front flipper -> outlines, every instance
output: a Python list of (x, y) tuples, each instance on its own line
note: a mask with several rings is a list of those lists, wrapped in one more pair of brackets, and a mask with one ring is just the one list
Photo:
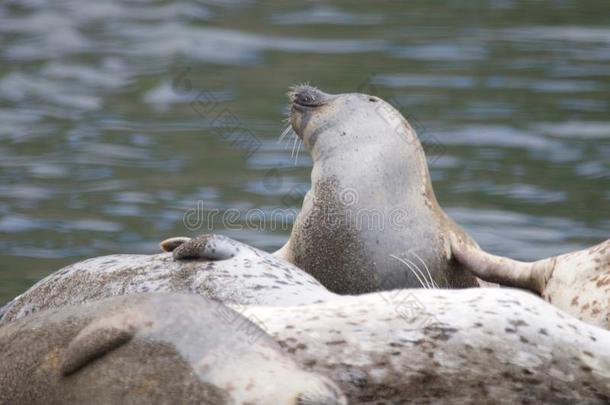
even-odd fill
[(164, 240), (160, 245), (163, 250), (168, 251), (173, 251), (173, 257), (177, 260), (200, 259), (212, 260), (216, 261), (229, 259), (236, 256), (239, 251), (237, 242), (229, 238), (220, 235), (212, 234), (205, 234), (193, 239), (182, 237), (177, 237)]
[(475, 246), (468, 245), (455, 236), (451, 235), (451, 247), (453, 257), (467, 269), (480, 278), (486, 281), (500, 284), (504, 286), (528, 289), (537, 293), (542, 294), (554, 269), (555, 260), (551, 259), (546, 259), (535, 262), (522, 262), (505, 257), (497, 256), (488, 253)]
[(137, 329), (137, 323), (132, 315), (126, 312), (95, 320), (83, 329), (80, 332), (70, 343), (63, 353), (61, 372), (65, 377), (76, 372), (95, 360), (102, 357), (125, 344), (131, 340), (135, 334)]

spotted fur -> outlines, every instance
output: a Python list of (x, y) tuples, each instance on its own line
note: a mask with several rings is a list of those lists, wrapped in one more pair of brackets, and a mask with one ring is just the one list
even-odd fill
[[(70, 265), (51, 274), (6, 305), (0, 324), (42, 310), (70, 304), (78, 304), (111, 296), (150, 292), (186, 292), (198, 294), (228, 303), (271, 305), (296, 305), (323, 301), (336, 297), (311, 276), (292, 265), (265, 252), (221, 235), (204, 235), (212, 252), (233, 252), (233, 256), (224, 260), (213, 260), (202, 258), (195, 260), (175, 260), (170, 253), (151, 255), (112, 255), (93, 258)], [(193, 239), (197, 244), (201, 239)]]
[(534, 295), (520, 290), (491, 288), (474, 288), (461, 290), (400, 290), (349, 297), (323, 303), (296, 307), (249, 307), (244, 314), (260, 325), (304, 367), (328, 376), (340, 385), (351, 403), (363, 404), (438, 403), (464, 404), (481, 403), (573, 403), (604, 404), (610, 402), (610, 332), (584, 323), (560, 311)]
[[(473, 399), (485, 403), (565, 402), (606, 403), (610, 397), (610, 332), (581, 322), (530, 293), (509, 289), (477, 289), (453, 290), (431, 289), (395, 290), (356, 296), (339, 296), (330, 292), (295, 266), (281, 267), (266, 254), (226, 238), (215, 239), (241, 251), (227, 260), (213, 261), (185, 259), (176, 261), (168, 253), (151, 256), (115, 256), (93, 259), (70, 266), (56, 274), (59, 278), (39, 283), (15, 301), (22, 303), (8, 311), (13, 319), (26, 315), (27, 310), (48, 308), (96, 300), (112, 295), (133, 294), (152, 288), (157, 291), (186, 291), (221, 299), (226, 296), (232, 307), (259, 325), (303, 368), (332, 378), (353, 403), (426, 403), (435, 402), (472, 403)], [(221, 271), (223, 283), (220, 288), (199, 288), (190, 275), (202, 272), (204, 279), (215, 269), (196, 266), (226, 263), (236, 264)], [(202, 238), (184, 247), (184, 251), (198, 254), (204, 246)], [(253, 256), (261, 258), (257, 265), (246, 265)], [(253, 287), (261, 280), (266, 280), (259, 289)], [(223, 256), (230, 251), (224, 244)]]

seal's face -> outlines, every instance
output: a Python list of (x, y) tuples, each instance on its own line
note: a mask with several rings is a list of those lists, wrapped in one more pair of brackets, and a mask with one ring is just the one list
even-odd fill
[(356, 144), (361, 147), (368, 142), (388, 144), (400, 140), (401, 133), (410, 130), (401, 114), (388, 103), (377, 97), (364, 94), (352, 93), (332, 95), (323, 92), (311, 86), (303, 85), (295, 87), (289, 95), (291, 104), (290, 122), (294, 130), (312, 153), (314, 160), (322, 154), (328, 156), (330, 151), (341, 151), (350, 150)]

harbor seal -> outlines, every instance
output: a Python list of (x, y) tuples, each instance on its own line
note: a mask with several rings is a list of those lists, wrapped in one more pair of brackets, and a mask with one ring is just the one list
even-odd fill
[(346, 404), (345, 397), (333, 382), (324, 376), (302, 370), (264, 331), (234, 311), (217, 302), (195, 295), (181, 294), (140, 294), (110, 298), (83, 305), (71, 306), (40, 312), (3, 326), (0, 330), (0, 403), (17, 405), (64, 403), (110, 404), (172, 403), (189, 404)]
[[(479, 286), (477, 279), (452, 258), (450, 238), (453, 233), (476, 247), (475, 242), (440, 208), (433, 190), (424, 152), (415, 132), (401, 114), (388, 103), (377, 97), (361, 94), (327, 94), (311, 86), (297, 86), (291, 94), (291, 126), (310, 152), (313, 162), (310, 190), (305, 195), (302, 208), (295, 222), (288, 242), (275, 254), (311, 274), (330, 290), (340, 294), (356, 294), (389, 289), (422, 286), (422, 276), (429, 274), (428, 285), (452, 288)], [(406, 268), (403, 263), (412, 264), (415, 268)]]
[(339, 385), (351, 404), (405, 403), (489, 404), (568, 403), (605, 404), (610, 403), (610, 332), (584, 323), (562, 312), (529, 292), (507, 288), (470, 288), (472, 289), (436, 290), (412, 289), (373, 293), (297, 307), (248, 307), (247, 315), (261, 325), (300, 364), (312, 371), (326, 375)]
[[(112, 255), (93, 258), (72, 264), (45, 277), (6, 305), (0, 323), (10, 321), (41, 310), (65, 305), (78, 304), (111, 296), (150, 292), (188, 292), (229, 303), (271, 305), (297, 305), (324, 301), (336, 297), (310, 275), (291, 264), (255, 248), (226, 237), (214, 234), (201, 236), (177, 249), (173, 255), (168, 253), (152, 255)], [(165, 249), (174, 249), (186, 239), (174, 238), (164, 243)]]
[[(238, 300), (227, 305), (260, 326), (305, 370), (328, 377), (338, 385), (352, 403), (408, 402), (421, 403), (439, 402), (452, 403), (471, 403), (474, 397), (484, 402), (555, 402), (580, 401), (588, 403), (606, 403), (610, 395), (607, 382), (610, 377), (610, 332), (583, 323), (528, 292), (510, 289), (487, 289), (474, 288), (458, 290), (434, 289), (404, 289), (353, 296), (329, 293), (321, 303), (302, 303), (298, 306), (284, 305), (245, 305)], [(216, 249), (218, 245), (207, 245), (204, 238), (180, 242), (174, 251), (176, 261), (198, 263), (199, 257), (213, 251), (226, 258), (227, 249)], [(0, 327), (0, 331), (38, 315), (42, 319), (50, 310), (15, 320)], [(92, 300), (91, 307), (97, 307), (100, 298), (110, 290), (103, 289), (96, 298), (80, 297), (83, 301)], [(57, 306), (65, 305), (69, 295), (63, 294), (51, 304)], [(248, 270), (253, 276), (264, 267), (255, 266)], [(131, 280), (136, 283), (147, 283), (146, 277)], [(93, 291), (99, 288), (97, 282), (88, 287)], [(116, 294), (134, 294), (127, 289)], [(297, 283), (294, 288), (310, 288)], [(78, 295), (78, 289), (73, 287), (72, 292)], [(205, 295), (207, 290), (203, 289), (198, 293)], [(326, 290), (319, 283), (320, 292)], [(181, 312), (171, 308), (172, 314)], [(168, 288), (178, 288), (177, 283)], [(294, 272), (303, 272), (295, 267)]]
[[(610, 332), (583, 323), (528, 292), (510, 289), (473, 288), (464, 290), (426, 289), (397, 290), (354, 296), (343, 296), (329, 292), (323, 302), (298, 305), (245, 305), (235, 301), (227, 305), (260, 326), (305, 370), (328, 377), (338, 385), (352, 403), (406, 402), (437, 402), (470, 403), (474, 397), (489, 401), (523, 402), (527, 400), (550, 402), (582, 401), (589, 403), (605, 403), (610, 395)], [(206, 243), (204, 237), (174, 244), (175, 261), (198, 263), (199, 255), (211, 253), (226, 257), (232, 254), (228, 249)], [(31, 318), (35, 314), (5, 324), (0, 330)], [(264, 268), (256, 266), (250, 269), (251, 274)], [(60, 300), (55, 300), (53, 306), (66, 305)], [(83, 301), (101, 299), (83, 297)], [(61, 298), (67, 302), (67, 295), (62, 293)], [(42, 319), (49, 310), (39, 314)], [(309, 288), (298, 284), (294, 288)], [(118, 294), (131, 293), (118, 290)]]
[(548, 302), (583, 321), (605, 328), (610, 330), (610, 239), (590, 248), (528, 263), (493, 255), (463, 243), (458, 239), (453, 240), (455, 256), (462, 264), (479, 277), (487, 281), (499, 283), (503, 285), (528, 289), (538, 294)]

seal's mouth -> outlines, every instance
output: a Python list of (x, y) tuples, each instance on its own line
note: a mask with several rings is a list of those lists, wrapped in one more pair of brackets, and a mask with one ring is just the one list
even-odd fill
[(296, 87), (288, 94), (294, 110), (303, 111), (324, 105), (328, 98), (328, 95), (314, 87), (307, 85), (301, 85)]

